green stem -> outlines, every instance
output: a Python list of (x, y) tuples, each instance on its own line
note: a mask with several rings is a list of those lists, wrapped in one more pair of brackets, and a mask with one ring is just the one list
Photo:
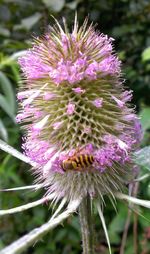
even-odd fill
[(94, 247), (95, 249), (94, 233), (92, 220), (91, 205), (91, 201), (89, 196), (85, 197), (79, 207), (80, 222), (81, 228), (82, 238), (83, 254), (95, 254), (95, 252)]

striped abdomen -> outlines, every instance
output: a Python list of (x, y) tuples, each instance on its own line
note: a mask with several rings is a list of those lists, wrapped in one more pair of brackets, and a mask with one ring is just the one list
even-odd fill
[(67, 159), (62, 162), (62, 167), (64, 171), (71, 170), (75, 170), (73, 171), (80, 170), (81, 170), (88, 167), (92, 165), (94, 161), (94, 159), (93, 155), (83, 154), (81, 155), (79, 155), (71, 157)]

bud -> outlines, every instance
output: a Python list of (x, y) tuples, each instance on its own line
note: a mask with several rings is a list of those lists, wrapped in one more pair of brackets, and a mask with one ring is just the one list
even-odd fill
[(137, 118), (129, 103), (132, 97), (132, 92), (125, 89), (121, 76), (120, 62), (114, 53), (112, 45), (113, 39), (95, 30), (92, 25), (88, 26), (87, 19), (79, 29), (76, 17), (72, 32), (70, 33), (64, 20), (64, 28), (61, 27), (57, 21), (55, 26), (50, 28), (50, 32), (41, 38), (35, 38), (33, 46), (19, 61), (24, 77), (24, 84), (18, 95), (18, 99), (21, 105), (17, 120), (22, 123), (26, 131), (23, 146), (26, 155), (38, 165), (33, 170), (39, 181), (43, 183), (48, 189), (48, 194), (54, 193), (57, 201), (65, 196), (68, 201), (88, 194), (92, 197), (97, 196), (103, 197), (123, 188), (132, 175), (133, 164), (132, 159), (132, 153), (137, 147), (141, 137), (141, 133)]

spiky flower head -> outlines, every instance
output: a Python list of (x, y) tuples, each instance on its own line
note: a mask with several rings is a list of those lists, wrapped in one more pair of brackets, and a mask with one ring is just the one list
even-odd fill
[(44, 37), (34, 39), (33, 47), (23, 56), (19, 59), (19, 63), (22, 69), (24, 76), (24, 84), (17, 96), (21, 106), (17, 121), (24, 123), (24, 127), (26, 131), (23, 147), (27, 156), (36, 163), (34, 170), (39, 180), (43, 182), (48, 189), (48, 193), (54, 193), (55, 199), (59, 199), (65, 196), (69, 202), (69, 200), (82, 196), (90, 195), (103, 197), (104, 194), (111, 194), (122, 187), (132, 174), (133, 165), (131, 156), (132, 152), (136, 149), (140, 139), (141, 133), (139, 124), (133, 110), (129, 105), (132, 97), (132, 92), (125, 90), (120, 73), (120, 62), (117, 57), (113, 52), (112, 43), (113, 39), (95, 30), (91, 23), (89, 27), (87, 19), (79, 29), (76, 17), (72, 33), (69, 32), (65, 20), (63, 29), (56, 20), (56, 26), (50, 28), (50, 31)]

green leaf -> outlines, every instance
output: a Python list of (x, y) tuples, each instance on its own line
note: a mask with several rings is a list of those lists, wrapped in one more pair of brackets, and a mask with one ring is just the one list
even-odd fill
[(42, 15), (40, 13), (37, 13), (33, 14), (34, 15), (28, 17), (21, 20), (21, 25), (27, 29), (28, 30), (30, 30), (40, 19)]
[(12, 71), (13, 77), (16, 82), (16, 83), (21, 85), (21, 79), (19, 71), (17, 65), (13, 64), (11, 65), (10, 66), (10, 67)]
[[(19, 57), (21, 57), (25, 55), (27, 51), (25, 50), (22, 50), (18, 51), (14, 53), (10, 56), (6, 56), (1, 53), (0, 54), (0, 68), (2, 69), (6, 66), (11, 66), (11, 67), (15, 65), (17, 65), (17, 61)], [(16, 47), (19, 47), (19, 45), (16, 45)]]
[(10, 35), (10, 31), (7, 29), (3, 27), (0, 27), (0, 35), (7, 37), (11, 36)]
[(147, 219), (143, 219), (143, 216), (139, 216), (138, 219), (141, 227), (143, 227), (143, 229), (147, 227), (148, 223), (149, 220), (150, 222), (150, 214), (149, 210), (145, 209), (142, 209), (142, 214), (144, 214), (144, 217)]
[(15, 116), (13, 112), (12, 113), (12, 109), (5, 97), (0, 94), (0, 106), (9, 116), (13, 121), (15, 123), (16, 123), (15, 118)]
[(67, 235), (67, 230), (64, 229), (63, 231), (60, 230), (57, 234), (55, 238), (56, 243), (57, 242), (61, 242)]
[(4, 125), (2, 121), (0, 119), (0, 134), (1, 138), (5, 140), (7, 143), (8, 139), (8, 135), (7, 130)]
[(12, 60), (10, 61), (15, 61), (20, 57), (24, 56), (27, 52), (27, 50), (20, 50), (20, 51), (13, 53), (9, 58)]
[(111, 231), (109, 231), (109, 236), (111, 244), (118, 244), (119, 246), (120, 242), (120, 235), (118, 233)]
[(149, 170), (150, 172), (150, 146), (146, 146), (148, 147), (145, 147), (134, 153), (134, 160), (137, 165), (142, 166)]
[(109, 226), (109, 231), (112, 232), (117, 233), (121, 233), (123, 231), (126, 219), (127, 212), (126, 209), (123, 209), (119, 211), (119, 212), (114, 218), (111, 222)]
[(145, 107), (147, 108), (142, 109), (139, 115), (140, 116), (140, 120), (142, 127), (143, 130), (145, 131), (150, 128), (150, 107)]
[(133, 26), (124, 24), (120, 26), (115, 26), (112, 31), (113, 36), (118, 37), (120, 37), (125, 36), (133, 31)]
[(57, 12), (61, 11), (65, 4), (65, 0), (54, 0), (56, 1), (52, 0), (42, 0), (43, 2), (46, 6), (46, 7), (55, 12)]
[(76, 9), (78, 4), (80, 1), (79, 0), (77, 1), (72, 1), (66, 4), (66, 8), (67, 7), (72, 10), (75, 10)]
[[(6, 74), (2, 74), (4, 73), (0, 71), (0, 86), (2, 89), (5, 95), (5, 99), (6, 99), (8, 104), (10, 107), (9, 112), (10, 110), (11, 114), (10, 112), (11, 116), (15, 114), (16, 106), (16, 102), (14, 92), (12, 88), (12, 86), (9, 80), (5, 75)], [(7, 108), (6, 110), (3, 108), (8, 114)], [(3, 102), (3, 99), (2, 100)], [(5, 102), (4, 103), (5, 105)], [(2, 105), (1, 106), (2, 108)]]
[(142, 53), (142, 60), (145, 62), (149, 60), (150, 60), (150, 47), (147, 47)]

